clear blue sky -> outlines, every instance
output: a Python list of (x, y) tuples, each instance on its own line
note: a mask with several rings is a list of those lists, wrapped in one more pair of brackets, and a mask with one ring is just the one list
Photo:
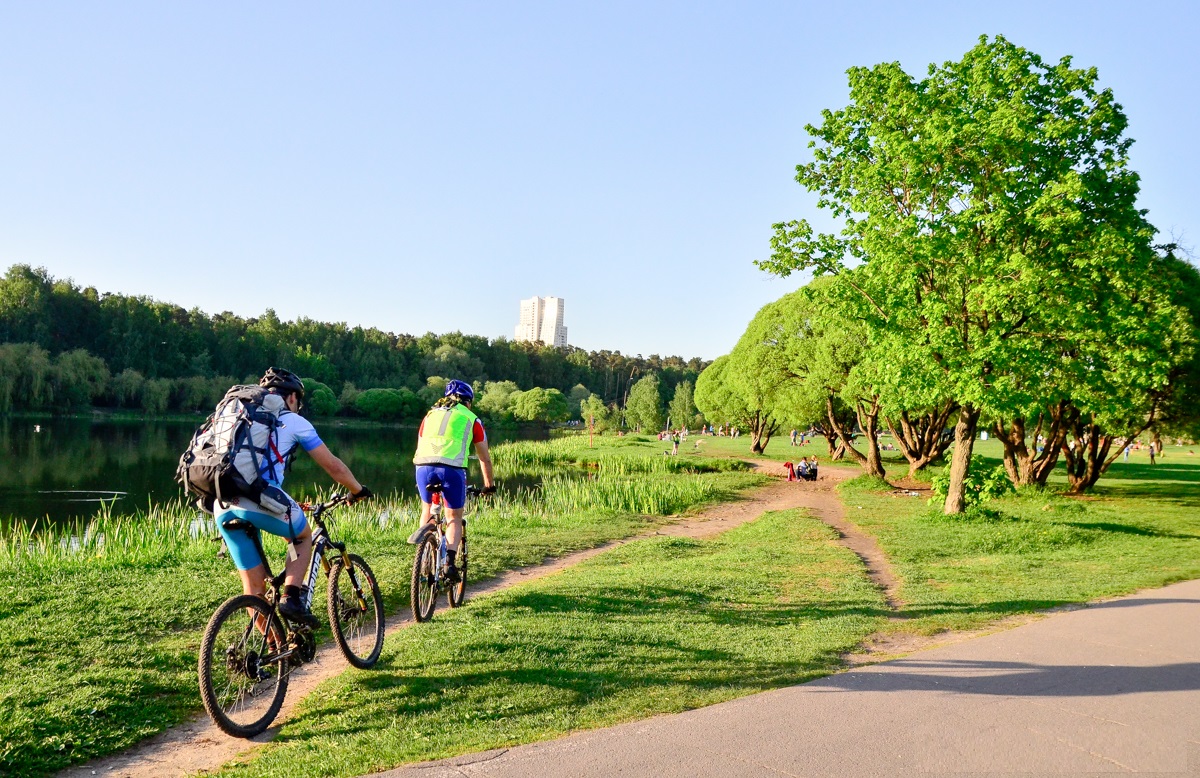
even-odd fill
[(774, 280), (751, 265), (766, 255), (772, 222), (816, 215), (814, 200), (793, 181), (794, 166), (807, 158), (805, 124), (847, 101), (846, 68), (896, 60), (917, 75), (931, 62), (958, 58), (983, 34), (1002, 34), (1052, 60), (1070, 54), (1079, 66), (1095, 66), (1130, 116), (1134, 166), (1142, 176), (1142, 202), (1155, 226), (1196, 243), (1200, 168), (1196, 151), (1200, 82), (1196, 9), (1185, 2), (827, 3), (658, 3), (641, 1), (598, 3), (110, 3), (4, 2), (0, 8), (0, 267), (23, 261), (91, 286), (251, 317), (272, 306), (285, 319), (304, 316), (415, 334), (453, 330), (511, 338), (521, 297), (564, 296), (571, 344), (586, 348), (713, 358), (729, 350), (757, 308), (795, 288), (802, 279)]

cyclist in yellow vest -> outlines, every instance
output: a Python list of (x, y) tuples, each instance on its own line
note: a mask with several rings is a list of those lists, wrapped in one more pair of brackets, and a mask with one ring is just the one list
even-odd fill
[(422, 502), (422, 523), (409, 539), (410, 544), (417, 542), (422, 527), (431, 520), (432, 493), (430, 486), (440, 486), (448, 524), (446, 533), (447, 549), (447, 581), (457, 584), (458, 576), (455, 561), (462, 533), (462, 516), (466, 498), (468, 451), (473, 444), (480, 463), (484, 482), (483, 494), (495, 492), (493, 469), (483, 425), (470, 408), (474, 393), (469, 384), (459, 380), (451, 380), (447, 385), (444, 397), (433, 406), (421, 423), (417, 448), (413, 461), (416, 466), (416, 483)]

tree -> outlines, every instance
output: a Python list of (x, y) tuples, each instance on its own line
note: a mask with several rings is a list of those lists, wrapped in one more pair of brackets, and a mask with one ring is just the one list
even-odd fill
[(630, 390), (625, 409), (626, 423), (637, 430), (658, 431), (662, 429), (665, 423), (658, 376), (652, 373), (638, 380)]
[(905, 348), (925, 370), (922, 379), (959, 404), (945, 513), (954, 514), (965, 509), (964, 486), (980, 416), (1009, 417), (1029, 406), (1036, 379), (1053, 369), (1060, 353), (1054, 341), (1065, 329), (1099, 333), (1091, 305), (1096, 284), (1116, 273), (1146, 271), (1140, 257), (1153, 232), (1136, 206), (1137, 176), (1129, 168), (1125, 116), (1109, 90), (1097, 90), (1095, 70), (1073, 69), (1069, 57), (1053, 65), (1000, 37), (984, 39), (959, 61), (931, 67), (928, 78), (914, 81), (896, 63), (850, 69), (851, 103), (841, 110), (824, 112), (821, 127), (810, 126), (814, 161), (798, 167), (797, 181), (820, 195), (819, 204), (845, 223), (839, 234), (816, 234), (805, 221), (776, 224), (771, 258), (759, 266), (780, 276), (804, 269), (836, 275), (847, 311)]
[(141, 396), (146, 379), (137, 371), (128, 368), (112, 378), (109, 384), (110, 390), (113, 400), (118, 407), (127, 408), (139, 407), (141, 400)]
[(512, 381), (485, 382), (481, 395), (475, 404), (475, 409), (480, 413), (492, 419), (500, 420), (512, 417), (511, 407), (512, 397), (520, 391), (518, 385)]
[(597, 432), (602, 433), (610, 430), (619, 429), (620, 425), (621, 411), (614, 405), (606, 406), (602, 398), (595, 394), (591, 395), (580, 403), (580, 416), (585, 426), (589, 426)]
[(518, 419), (525, 421), (535, 421), (550, 423), (565, 421), (570, 417), (570, 410), (565, 396), (557, 389), (545, 389), (536, 387), (527, 391), (514, 393), (511, 400), (511, 412)]
[(691, 381), (684, 380), (677, 385), (668, 409), (671, 425), (676, 428), (687, 429), (691, 427), (698, 412), (693, 397), (693, 385)]
[(302, 380), (305, 390), (305, 404), (314, 416), (334, 416), (340, 408), (337, 398), (330, 387), (314, 378), (303, 378)]
[[(567, 395), (567, 399), (568, 405), (571, 410), (571, 418), (580, 418), (577, 414), (577, 409), (581, 408), (581, 403), (588, 399), (592, 394), (588, 388), (582, 384), (576, 384)], [(581, 352), (572, 352), (568, 357), (568, 361), (572, 361), (575, 355)]]

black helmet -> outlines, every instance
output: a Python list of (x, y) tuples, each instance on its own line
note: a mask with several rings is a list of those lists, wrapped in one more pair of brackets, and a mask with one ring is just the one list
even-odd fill
[(302, 399), (304, 395), (304, 386), (299, 376), (288, 370), (270, 366), (259, 381), (259, 386), (270, 389), (276, 389), (280, 394), (297, 393)]

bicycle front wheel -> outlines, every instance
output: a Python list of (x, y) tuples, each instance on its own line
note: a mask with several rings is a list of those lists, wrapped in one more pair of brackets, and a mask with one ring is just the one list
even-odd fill
[(253, 595), (242, 595), (229, 599), (218, 608), (206, 627), (201, 644), (198, 671), (201, 697), (206, 711), (221, 730), (232, 736), (250, 738), (263, 732), (278, 714), (286, 694), (288, 682), (288, 660), (279, 658), (287, 643), (286, 633), (278, 617), (265, 600)]
[(461, 606), (464, 600), (468, 569), (468, 547), (465, 526), (460, 542), (460, 547), (456, 558), (455, 565), (459, 574), (459, 582), (450, 586), (447, 593), (447, 597), (450, 607), (455, 608)]
[(413, 617), (418, 622), (426, 622), (431, 618), (436, 608), (437, 591), (438, 537), (436, 533), (431, 532), (426, 535), (418, 547), (413, 566), (410, 595)]
[(360, 668), (369, 668), (378, 661), (383, 645), (385, 624), (382, 595), (374, 574), (364, 560), (352, 553), (349, 557), (350, 566), (346, 567), (341, 559), (336, 559), (329, 574), (328, 597), (328, 609), (331, 628), (338, 645), (351, 665)]

